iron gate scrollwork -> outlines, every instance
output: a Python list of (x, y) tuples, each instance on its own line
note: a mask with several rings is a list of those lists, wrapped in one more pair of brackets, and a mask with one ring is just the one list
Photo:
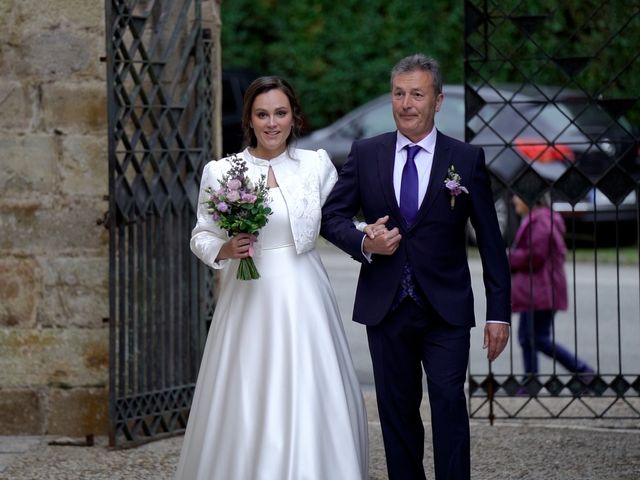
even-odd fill
[(194, 224), (200, 173), (203, 165), (211, 156), (212, 97), (211, 38), (202, 27), (201, 2), (197, 0), (108, 0), (106, 4), (109, 135), (110, 256), (110, 440), (111, 446), (128, 446), (185, 430), (206, 331), (204, 319), (210, 318), (212, 298), (202, 298), (202, 292), (212, 292), (211, 276), (189, 251), (189, 236)]
[[(640, 72), (640, 55), (633, 45), (640, 37), (640, 7), (635, 3), (612, 1), (533, 2), (493, 0), (466, 0), (465, 5), (465, 70), (466, 140), (484, 148), (508, 248), (517, 222), (509, 200), (515, 194), (531, 205), (546, 194), (551, 200), (552, 208), (563, 216), (567, 227), (569, 310), (558, 314), (552, 334), (595, 367), (593, 373), (570, 372), (560, 366), (554, 353), (536, 375), (524, 375), (517, 337), (518, 319), (514, 319), (510, 347), (493, 365), (469, 365), (469, 408), (471, 417), (504, 418), (640, 418), (640, 305), (638, 249), (640, 158), (640, 98), (637, 83)], [(506, 130), (499, 125), (506, 117), (512, 123)], [(621, 258), (628, 253), (633, 260), (626, 264)], [(601, 261), (606, 254), (610, 262)]]

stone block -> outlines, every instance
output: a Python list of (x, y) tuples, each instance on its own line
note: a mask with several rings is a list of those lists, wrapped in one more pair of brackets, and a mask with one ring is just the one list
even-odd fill
[(2, 388), (0, 391), (0, 435), (39, 434), (44, 434), (43, 423), (43, 412), (41, 399), (37, 392), (29, 389), (10, 389)]
[[(10, 32), (9, 33), (9, 29), (12, 23), (13, 19), (13, 13), (15, 10), (15, 0), (0, 0), (0, 39), (5, 40)], [(1, 43), (4, 44), (4, 41)]]
[(0, 15), (0, 72), (2, 72), (4, 77), (9, 77), (12, 70), (12, 51), (13, 49), (10, 44), (6, 40), (3, 28), (2, 15)]
[(71, 83), (58, 82), (43, 85), (42, 104), (42, 116), (45, 129), (51, 131), (55, 129), (67, 133), (81, 133), (98, 132), (106, 136), (107, 128), (107, 113), (106, 84), (102, 82), (89, 82)]
[(17, 48), (18, 57), (14, 67), (15, 74), (20, 77), (28, 76), (51, 77), (64, 80), (73, 74), (80, 73), (87, 69), (92, 61), (90, 44), (88, 44), (84, 35), (74, 32), (58, 29), (54, 30), (37, 31), (32, 34), (23, 36)]
[(71, 195), (95, 195), (103, 196), (108, 194), (108, 142), (106, 136), (76, 135), (69, 135), (63, 139), (63, 150), (61, 168), (62, 192)]
[(0, 0), (0, 13), (7, 16), (11, 13), (14, 8), (16, 0)]
[(0, 299), (0, 326), (32, 327), (35, 322), (36, 308), (39, 300), (41, 289), (38, 266), (33, 259), (25, 258), (6, 258), (0, 258)]
[(75, 387), (105, 387), (108, 380), (108, 362), (109, 358), (108, 329), (51, 328), (41, 329), (18, 329), (0, 328), (0, 384), (5, 388), (56, 386), (68, 388)]
[(45, 9), (42, 0), (20, 0), (17, 4), (17, 14), (22, 21), (40, 29), (50, 29), (58, 26), (78, 29), (92, 29), (104, 32), (105, 24), (104, 16), (105, 12), (104, 2), (81, 0), (47, 0)]
[(72, 197), (63, 199), (44, 196), (40, 198), (36, 196), (33, 201), (0, 202), (0, 254), (4, 250), (17, 255), (48, 255), (52, 256), (70, 254), (76, 255), (81, 252), (98, 252), (107, 256), (108, 246), (108, 232), (104, 227), (96, 224), (96, 220), (109, 208), (107, 202), (100, 198)]
[(40, 264), (43, 277), (43, 288), (47, 293), (38, 305), (37, 318), (38, 325), (42, 327), (69, 327), (100, 328), (104, 326), (103, 319), (109, 316), (108, 295), (108, 256), (100, 257), (43, 257), (38, 259)]
[(57, 174), (58, 145), (54, 136), (41, 134), (11, 135), (5, 133), (0, 136), (0, 166), (0, 190), (4, 195), (27, 194), (36, 198), (41, 194), (50, 194), (54, 191)]
[(106, 388), (75, 388), (71, 389), (51, 389), (49, 393), (47, 415), (46, 433), (50, 435), (61, 435), (75, 437), (83, 437), (88, 434), (105, 435), (108, 431), (108, 394)]
[(0, 107), (2, 111), (2, 115), (0, 115), (0, 129), (11, 130), (26, 131), (29, 127), (31, 120), (32, 113), (36, 99), (36, 94), (35, 89), (31, 89), (18, 81), (12, 80), (0, 80)]

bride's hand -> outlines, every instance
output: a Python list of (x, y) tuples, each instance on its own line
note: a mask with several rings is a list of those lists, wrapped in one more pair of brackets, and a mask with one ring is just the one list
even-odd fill
[(369, 224), (364, 227), (363, 231), (369, 238), (374, 239), (375, 237), (384, 233), (388, 230), (385, 224), (389, 219), (388, 215), (380, 218), (373, 224)]
[(240, 259), (249, 257), (250, 248), (257, 238), (253, 235), (245, 233), (241, 233), (232, 237), (224, 243), (218, 254), (216, 261), (228, 259)]

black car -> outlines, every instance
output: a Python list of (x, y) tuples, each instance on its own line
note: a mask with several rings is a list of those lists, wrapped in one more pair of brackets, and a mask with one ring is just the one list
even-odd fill
[[(470, 90), (468, 110), (471, 119), (467, 125), (469, 142), (484, 147), (488, 167), (494, 175), (496, 191), (511, 189), (526, 196), (527, 190), (536, 191), (547, 188), (555, 181), (554, 208), (564, 215), (586, 221), (635, 220), (637, 208), (635, 186), (640, 179), (640, 156), (637, 130), (622, 116), (611, 115), (597, 103), (590, 102), (586, 96), (576, 91), (552, 87), (504, 85), (497, 89), (488, 86)], [(392, 114), (391, 94), (385, 94), (354, 110), (332, 124), (298, 140), (298, 148), (325, 148), (338, 169), (345, 163), (353, 141), (396, 129)], [(463, 85), (449, 85), (444, 88), (444, 103), (435, 118), (436, 127), (444, 133), (460, 140), (465, 140), (465, 91)], [(501, 224), (506, 237), (510, 237), (517, 223), (506, 195), (496, 202)]]

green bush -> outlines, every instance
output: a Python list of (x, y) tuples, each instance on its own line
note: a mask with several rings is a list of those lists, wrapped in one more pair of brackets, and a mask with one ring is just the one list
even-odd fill
[[(445, 83), (461, 83), (464, 79), (464, 22), (474, 23), (474, 15), (465, 15), (465, 3), (470, 12), (485, 5), (484, 0), (469, 1), (431, 0), (230, 0), (222, 3), (222, 58), (224, 67), (248, 67), (259, 73), (280, 75), (291, 81), (300, 96), (304, 111), (312, 128), (321, 128), (361, 104), (389, 90), (389, 70), (401, 57), (417, 52), (423, 52), (440, 60)], [(640, 90), (639, 59), (636, 46), (640, 44), (640, 8), (635, 2), (582, 0), (505, 0), (488, 2), (490, 17), (486, 24), (482, 23), (468, 39), (467, 81), (472, 83), (533, 81), (540, 84), (556, 84), (581, 89), (597, 98), (610, 99), (637, 98)], [(576, 56), (587, 65), (572, 79), (559, 65), (563, 58), (575, 63)], [(625, 113), (636, 124), (640, 123), (640, 101)], [(485, 44), (484, 32), (490, 33)]]
[(449, 82), (461, 82), (463, 69), (463, 2), (452, 3), (444, 0), (421, 2), (405, 0), (343, 0), (338, 2), (326, 0), (235, 0), (222, 3), (222, 58), (224, 67), (248, 67), (261, 74), (273, 74), (283, 76), (293, 84), (299, 95), (305, 113), (312, 128), (321, 128), (357, 106), (389, 90), (389, 71), (400, 58), (413, 53), (422, 52), (433, 56), (441, 61), (445, 79)]

